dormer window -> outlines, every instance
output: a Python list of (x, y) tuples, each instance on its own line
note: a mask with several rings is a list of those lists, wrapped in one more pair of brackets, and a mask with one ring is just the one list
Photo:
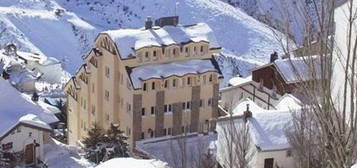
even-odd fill
[(165, 88), (168, 88), (168, 80), (165, 80), (164, 85)]
[(143, 90), (146, 91), (147, 85), (145, 82), (143, 85)]
[(155, 82), (152, 82), (152, 90), (155, 90)]

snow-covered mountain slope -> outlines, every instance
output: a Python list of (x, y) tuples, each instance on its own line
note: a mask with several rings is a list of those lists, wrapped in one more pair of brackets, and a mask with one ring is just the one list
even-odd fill
[(180, 18), (180, 24), (193, 24), (199, 22), (206, 22), (213, 30), (219, 43), (223, 47), (225, 52), (231, 52), (238, 56), (257, 60), (262, 62), (266, 62), (273, 50), (279, 50), (280, 47), (271, 30), (265, 25), (257, 21), (240, 10), (218, 0), (179, 0), (175, 1), (171, 0), (153, 0), (149, 1), (141, 0), (133, 0), (129, 1), (121, 0), (107, 0), (103, 1), (83, 0), (55, 0), (63, 7), (72, 11), (92, 25), (96, 25), (103, 29), (116, 29), (120, 27), (142, 27), (147, 16), (151, 16), (155, 19), (160, 17), (174, 15), (176, 13)]
[(275, 50), (280, 51), (280, 45), (271, 29), (266, 25), (259, 22), (246, 14), (241, 10), (219, 0), (149, 0), (60, 0), (2, 0), (0, 4), (0, 44), (4, 44), (10, 41), (18, 43), (19, 50), (35, 52), (56, 58), (64, 62), (65, 69), (73, 74), (81, 63), (81, 58), (93, 45), (93, 40), (100, 31), (111, 29), (142, 27), (147, 16), (150, 16), (155, 19), (176, 14), (180, 17), (180, 24), (193, 24), (199, 22), (206, 22), (212, 29), (222, 49), (223, 53), (220, 57), (220, 62), (223, 72), (230, 72), (225, 74), (225, 79), (229, 79), (232, 75), (249, 73), (250, 68), (256, 65), (268, 62), (270, 54)]
[(96, 35), (97, 29), (79, 18), (74, 13), (66, 12), (61, 12), (60, 8), (56, 3), (48, 1), (28, 0), (2, 0), (0, 3), (0, 43), (3, 45), (9, 42), (15, 42), (19, 48), (19, 50), (33, 52), (56, 58), (62, 61), (66, 61), (66, 68), (68, 71), (73, 73), (77, 67), (81, 64), (81, 57), (90, 49), (93, 39)]

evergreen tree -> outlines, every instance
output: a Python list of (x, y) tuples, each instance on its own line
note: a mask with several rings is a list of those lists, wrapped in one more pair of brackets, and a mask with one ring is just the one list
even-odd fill
[(99, 126), (96, 122), (93, 126), (93, 128), (88, 131), (88, 137), (84, 138), (83, 143), (87, 149), (95, 149), (100, 142), (103, 142), (104, 138), (103, 130)]
[(108, 147), (110, 146), (114, 148), (114, 153), (110, 154), (109, 158), (118, 157), (124, 157), (128, 156), (127, 151), (128, 146), (127, 141), (128, 137), (126, 135), (125, 137), (124, 131), (123, 131), (119, 129), (119, 125), (111, 124), (110, 128), (107, 131), (107, 133), (105, 137), (105, 141)]

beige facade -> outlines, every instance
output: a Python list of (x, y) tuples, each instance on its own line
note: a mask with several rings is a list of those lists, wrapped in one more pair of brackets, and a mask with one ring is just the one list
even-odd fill
[[(95, 42), (95, 48), (84, 58), (84, 63), (74, 76), (67, 84), (65, 88), (67, 94), (68, 112), (68, 134), (69, 144), (74, 144), (86, 136), (88, 131), (94, 123), (98, 123), (102, 128), (107, 129), (111, 123), (120, 125), (120, 129), (124, 131), (129, 138), (129, 143), (132, 148), (135, 141), (148, 138), (181, 134), (184, 129), (191, 132), (208, 131), (212, 122), (217, 116), (218, 94), (218, 87), (222, 77), (212, 54), (219, 53), (219, 48), (210, 47), (209, 41), (200, 41), (158, 46), (148, 46), (136, 49), (132, 45), (133, 55), (126, 57), (120, 49), (121, 43), (116, 42), (108, 33), (103, 32), (99, 34)], [(201, 72), (180, 73), (180, 67), (176, 67), (174, 63), (184, 63), (193, 60), (210, 61), (214, 69)], [(144, 67), (144, 73), (149, 73), (145, 68), (149, 67), (155, 70), (172, 65), (173, 73), (167, 76), (149, 76), (144, 79), (142, 77), (136, 78), (134, 73)], [(178, 72), (174, 72), (175, 67)]]

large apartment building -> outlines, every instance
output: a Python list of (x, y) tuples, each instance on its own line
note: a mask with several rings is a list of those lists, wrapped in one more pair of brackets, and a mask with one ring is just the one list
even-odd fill
[(223, 77), (213, 55), (221, 51), (217, 43), (212, 31), (205, 23), (184, 26), (177, 24), (178, 17), (160, 18), (154, 25), (150, 18), (145, 22), (145, 27), (136, 29), (124, 29), (104, 31), (97, 36), (94, 47), (84, 59), (84, 63), (68, 83), (65, 88), (68, 106), (68, 136), (69, 144), (74, 144), (86, 136), (89, 129), (96, 123), (104, 129), (108, 128), (111, 123), (119, 125), (129, 138), (130, 147), (136, 146), (134, 142), (138, 140), (169, 135), (179, 135), (185, 132), (203, 132), (215, 129), (215, 120), (218, 116), (218, 101), (219, 85)]

